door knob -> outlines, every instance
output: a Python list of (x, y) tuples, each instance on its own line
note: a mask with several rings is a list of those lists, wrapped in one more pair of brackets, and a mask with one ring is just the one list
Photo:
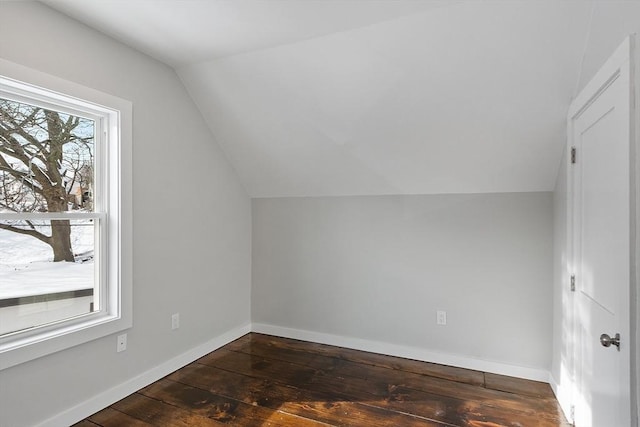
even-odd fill
[(605, 347), (609, 347), (613, 345), (617, 347), (618, 351), (620, 351), (620, 334), (616, 333), (614, 337), (612, 338), (607, 334), (605, 333), (600, 336), (600, 341), (601, 345)]

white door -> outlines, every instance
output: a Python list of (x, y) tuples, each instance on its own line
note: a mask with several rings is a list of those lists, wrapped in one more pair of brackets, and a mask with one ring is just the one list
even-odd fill
[[(630, 253), (630, 194), (631, 86), (630, 82), (631, 42), (627, 39), (573, 103), (569, 115), (570, 147), (575, 149), (575, 163), (571, 164), (572, 224), (575, 283), (575, 334), (576, 388), (574, 398), (576, 427), (630, 427)], [(608, 348), (601, 344), (607, 340), (603, 333), (611, 337)], [(614, 341), (617, 333), (620, 337), (619, 347)]]

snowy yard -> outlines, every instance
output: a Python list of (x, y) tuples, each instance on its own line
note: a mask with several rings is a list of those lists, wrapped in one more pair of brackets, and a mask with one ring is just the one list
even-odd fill
[[(0, 300), (4, 299), (71, 291), (90, 288), (94, 288), (94, 264), (92, 260), (82, 263), (52, 262), (53, 256), (52, 249), (46, 244), (33, 237), (22, 235), (6, 230), (0, 230)], [(72, 245), (74, 253), (92, 253), (93, 249), (94, 231), (93, 223), (86, 221), (73, 221), (71, 231)]]

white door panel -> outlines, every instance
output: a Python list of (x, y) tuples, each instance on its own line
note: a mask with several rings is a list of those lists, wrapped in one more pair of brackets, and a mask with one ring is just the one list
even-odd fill
[[(574, 262), (576, 277), (575, 308), (575, 345), (576, 367), (575, 422), (577, 427), (625, 427), (630, 425), (630, 337), (629, 302), (630, 280), (630, 127), (631, 123), (630, 44), (628, 39), (573, 104), (570, 113), (571, 144), (576, 150), (576, 162), (572, 166), (572, 227)], [(612, 337), (620, 333), (621, 343), (619, 349), (614, 345), (607, 347), (601, 345), (600, 336), (605, 333)]]
[[(629, 195), (628, 146), (613, 143), (614, 139), (622, 140), (626, 139), (624, 112), (614, 107), (606, 110), (602, 116), (592, 125), (582, 132), (575, 144), (581, 157), (575, 168), (582, 172), (581, 179), (582, 216), (581, 220), (582, 246), (582, 260), (579, 291), (614, 315), (620, 302), (618, 293), (611, 291), (609, 283), (628, 283), (629, 277)], [(591, 108), (606, 107), (613, 104), (622, 84), (617, 79)], [(590, 123), (581, 119), (577, 124), (578, 129)]]

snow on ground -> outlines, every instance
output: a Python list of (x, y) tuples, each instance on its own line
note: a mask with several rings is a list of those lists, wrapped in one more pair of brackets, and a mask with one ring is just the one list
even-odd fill
[[(52, 262), (53, 254), (51, 247), (35, 238), (5, 230), (0, 230), (0, 299), (14, 298), (27, 296), (94, 288), (94, 264), (92, 260), (82, 263)], [(74, 253), (93, 253), (94, 230), (93, 223), (86, 221), (73, 221), (72, 226), (72, 245)], [(48, 235), (50, 229), (42, 230)]]

